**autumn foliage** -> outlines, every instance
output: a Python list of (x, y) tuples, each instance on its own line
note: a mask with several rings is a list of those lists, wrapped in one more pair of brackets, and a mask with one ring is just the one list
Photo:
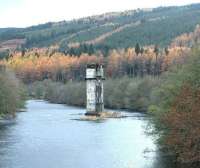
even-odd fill
[(200, 163), (200, 89), (194, 89), (192, 88), (188, 85), (184, 85), (180, 93), (177, 97), (173, 104), (171, 109), (170, 112), (165, 115), (164, 114), (163, 121), (168, 128), (168, 132), (165, 140), (167, 145), (172, 148), (177, 156), (179, 161), (183, 163)]
[(177, 167), (200, 167), (200, 102), (200, 47), (195, 47), (191, 51), (187, 60), (185, 64), (181, 66), (174, 67), (169, 71), (161, 76), (161, 84), (154, 88), (151, 100), (155, 99), (154, 104), (155, 105), (148, 109), (154, 114), (153, 121), (155, 127), (154, 131), (159, 134), (159, 142), (170, 150), (168, 151), (173, 151), (177, 159), (179, 166)]
[(177, 46), (181, 47), (185, 46), (187, 47), (191, 47), (195, 45), (200, 43), (200, 25), (197, 25), (194, 31), (189, 33), (185, 33), (181, 35), (174, 39), (171, 45), (172, 47)]
[(109, 56), (104, 58), (102, 54), (94, 55), (82, 54), (79, 56), (74, 56), (66, 55), (62, 53), (49, 51), (48, 49), (34, 49), (24, 52), (16, 52), (12, 53), (9, 59), (4, 63), (6, 64), (13, 69), (14, 69), (18, 77), (22, 79), (26, 83), (31, 83), (35, 81), (41, 81), (46, 79), (50, 79), (54, 81), (66, 82), (70, 80), (84, 80), (85, 76), (85, 68), (88, 63), (103, 63), (105, 66), (105, 76), (111, 78), (116, 78), (125, 76), (134, 77), (142, 77), (148, 75), (156, 76), (167, 70), (171, 65), (176, 64), (180, 64), (184, 62), (185, 58), (190, 50), (189, 48), (179, 47), (169, 48), (167, 53), (163, 50), (156, 54), (153, 47), (146, 47), (142, 53), (137, 54), (134, 48), (114, 50), (110, 51)]
[(38, 51), (39, 50), (35, 50), (28, 52), (24, 55), (21, 54), (23, 53), (14, 53), (10, 59), (6, 62), (7, 65), (13, 69), (14, 69), (18, 77), (22, 79), (25, 83), (30, 83), (36, 81), (41, 81), (47, 79), (51, 79), (54, 81), (60, 81), (65, 82), (68, 80), (72, 80), (76, 78), (83, 79), (84, 79), (85, 75), (84, 73), (85, 65), (90, 62), (100, 62), (101, 60), (101, 56), (97, 58), (96, 56), (89, 56), (86, 54), (81, 55), (80, 57), (72, 56), (65, 55), (61, 53), (55, 53), (51, 56), (46, 50)]

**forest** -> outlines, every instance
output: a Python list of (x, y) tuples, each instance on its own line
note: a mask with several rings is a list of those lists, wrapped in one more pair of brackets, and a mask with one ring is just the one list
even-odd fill
[[(0, 29), (0, 53), (2, 48), (5, 51), (4, 49), (15, 50), (24, 50), (25, 48), (44, 47), (56, 46), (58, 51), (72, 55), (79, 55), (82, 53), (95, 54), (100, 51), (106, 55), (109, 49), (124, 48), (133, 48), (138, 43), (143, 46), (154, 45), (158, 45), (163, 48), (168, 46), (174, 38), (184, 33), (192, 32), (196, 25), (199, 24), (200, 16), (199, 12), (200, 8), (199, 4), (176, 7), (161, 7), (147, 10), (143, 9), (139, 9), (122, 12), (110, 13), (78, 19), (78, 20), (55, 22), (51, 22), (25, 28), (14, 28)], [(4, 46), (4, 43), (14, 39), (20, 40), (14, 45), (8, 46)], [(24, 41), (22, 45), (20, 39)]]
[[(128, 11), (122, 13), (108, 14), (75, 20), (69, 22), (65, 21), (56, 23), (48, 23), (36, 26), (25, 28), (16, 28), (0, 29), (0, 117), (14, 117), (15, 113), (24, 107), (27, 98), (33, 98), (47, 100), (50, 102), (85, 107), (86, 94), (85, 91), (85, 71), (87, 64), (94, 63), (104, 64), (104, 74), (106, 79), (104, 83), (104, 90), (105, 108), (122, 109), (146, 113), (149, 117), (151, 128), (150, 132), (158, 137), (157, 142), (164, 151), (171, 151), (178, 165), (200, 167), (200, 136), (199, 138), (200, 127), (200, 26), (198, 25), (200, 17), (199, 13), (200, 5), (196, 4), (187, 6), (177, 7), (158, 8), (147, 11), (142, 10)], [(12, 42), (6, 40), (23, 39), (24, 44), (13, 49), (8, 49), (4, 50), (6, 44), (13, 46)], [(187, 18), (187, 22), (183, 21)]]

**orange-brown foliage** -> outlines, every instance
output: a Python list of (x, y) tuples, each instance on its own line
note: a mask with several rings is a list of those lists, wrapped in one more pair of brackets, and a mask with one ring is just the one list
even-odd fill
[(163, 117), (163, 122), (167, 125), (168, 129), (168, 133), (166, 137), (166, 144), (168, 144), (174, 150), (178, 157), (178, 160), (183, 163), (191, 163), (196, 162), (194, 163), (200, 162), (200, 89), (194, 89), (189, 86), (190, 85), (185, 85), (182, 89), (181, 93), (179, 94), (174, 103), (172, 107), (170, 112)]
[(177, 64), (181, 65), (181, 64), (185, 63), (185, 62), (187, 58), (190, 54), (189, 54), (191, 49), (186, 47), (172, 47), (174, 48), (170, 48), (169, 51), (168, 55), (165, 56), (163, 60), (162, 67), (162, 71), (164, 71), (168, 70), (168, 68), (172, 65)]
[(75, 80), (73, 79), (83, 80), (85, 75), (85, 68), (87, 64), (92, 63), (103, 63), (105, 66), (105, 75), (108, 77), (117, 77), (128, 76), (132, 77), (148, 75), (158, 75), (162, 72), (167, 70), (172, 64), (179, 64), (183, 63), (190, 49), (186, 48), (175, 47), (169, 49), (169, 53), (167, 54), (162, 50), (157, 56), (154, 52), (153, 48), (144, 48), (144, 52), (137, 55), (134, 48), (130, 48), (126, 50), (112, 50), (108, 57), (103, 57), (101, 54), (97, 55), (93, 55), (83, 54), (79, 56), (73, 56), (67, 55), (46, 49), (32, 49), (24, 53), (20, 52), (16, 52), (12, 53), (10, 59), (4, 63), (16, 71), (17, 76), (21, 78), (25, 83), (29, 83), (38, 80), (51, 79), (57, 81), (65, 82), (68, 80)]
[(187, 47), (191, 47), (198, 43), (200, 43), (200, 25), (197, 25), (194, 31), (194, 32), (189, 33), (185, 33), (181, 35), (174, 39), (171, 45), (173, 47), (177, 46), (179, 47), (183, 47), (183, 46)]

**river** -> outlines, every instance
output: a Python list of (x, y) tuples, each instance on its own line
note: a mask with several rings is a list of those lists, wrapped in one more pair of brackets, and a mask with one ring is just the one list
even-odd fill
[(154, 168), (158, 162), (156, 154), (156, 146), (153, 141), (152, 137), (145, 135), (145, 129), (147, 122), (146, 117), (138, 113), (129, 113), (130, 117), (121, 119), (109, 119), (97, 122), (91, 121), (81, 121), (73, 120), (80, 117), (80, 115), (85, 113), (85, 109), (56, 104), (51, 104), (45, 101), (33, 100), (29, 100), (26, 105), (27, 109), (26, 112), (18, 113), (16, 119), (0, 126), (0, 168)]

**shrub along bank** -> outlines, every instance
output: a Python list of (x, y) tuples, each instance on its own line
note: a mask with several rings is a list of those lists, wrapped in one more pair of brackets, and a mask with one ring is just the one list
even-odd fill
[(24, 107), (24, 105), (26, 97), (25, 91), (21, 83), (20, 82), (11, 71), (7, 70), (1, 66), (0, 71), (0, 118), (3, 117), (10, 116), (14, 116), (16, 111), (19, 109)]
[[(109, 79), (104, 82), (104, 97), (105, 107), (109, 108), (122, 109), (126, 109), (140, 111), (146, 111), (150, 103), (150, 98), (152, 89), (157, 84), (159, 80), (155, 78), (147, 76), (143, 78), (130, 78), (126, 77), (119, 79)], [(49, 79), (44, 81), (39, 81), (35, 82), (29, 86), (29, 93), (32, 97), (49, 100), (50, 102), (68, 104), (68, 105), (85, 106), (86, 98), (86, 86), (85, 82), (69, 82), (65, 84), (50, 81)]]

